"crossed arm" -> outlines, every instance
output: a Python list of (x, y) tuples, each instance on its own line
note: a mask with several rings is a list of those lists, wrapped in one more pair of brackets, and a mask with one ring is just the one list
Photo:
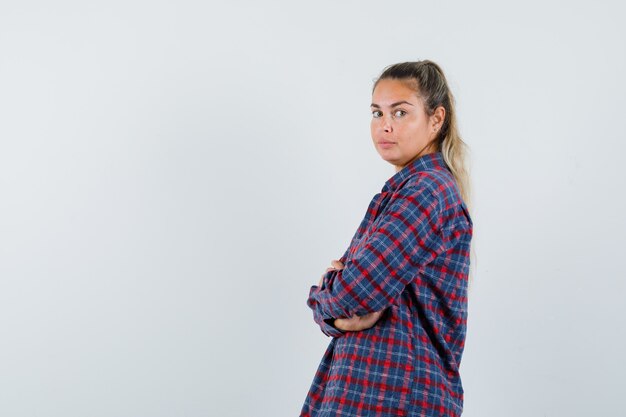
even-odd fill
[(339, 338), (346, 331), (353, 331), (373, 326), (386, 308), (392, 305), (404, 289), (414, 278), (424, 266), (428, 264), (445, 249), (445, 243), (441, 234), (442, 212), (440, 199), (435, 195), (434, 186), (423, 183), (419, 186), (406, 186), (394, 192), (387, 206), (359, 250), (348, 259), (344, 256), (323, 274), (319, 286), (311, 286), (307, 303), (313, 311), (314, 318), (326, 335)]
[[(332, 326), (343, 331), (359, 331), (370, 328), (378, 321), (384, 310), (382, 310), (366, 314), (361, 316), (355, 315), (350, 318), (336, 318), (332, 320)], [(333, 270), (341, 270), (344, 266), (342, 262), (338, 260), (332, 260), (331, 263), (332, 266), (326, 269), (326, 272)], [(322, 286), (324, 275), (322, 275), (318, 284), (319, 288)]]

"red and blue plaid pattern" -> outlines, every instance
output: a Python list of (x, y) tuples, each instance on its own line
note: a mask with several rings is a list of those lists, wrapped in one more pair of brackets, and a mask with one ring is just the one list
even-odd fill
[[(321, 286), (311, 286), (307, 303), (323, 333), (332, 338), (317, 370), (299, 417), (434, 416), (460, 416), (463, 408), (463, 390), (459, 370), (465, 340), (467, 316), (467, 287), (472, 221), (452, 176), (440, 151), (421, 156), (394, 174), (374, 197), (347, 250), (341, 258), (345, 268), (326, 272)], [(385, 309), (384, 313), (373, 327), (360, 331), (342, 331), (332, 325), (334, 319), (361, 315)]]

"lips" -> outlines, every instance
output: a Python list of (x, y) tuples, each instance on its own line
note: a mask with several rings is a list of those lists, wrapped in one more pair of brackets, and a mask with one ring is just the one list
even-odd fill
[(388, 149), (392, 148), (395, 144), (394, 142), (386, 141), (379, 141), (378, 144), (379, 148), (384, 149)]

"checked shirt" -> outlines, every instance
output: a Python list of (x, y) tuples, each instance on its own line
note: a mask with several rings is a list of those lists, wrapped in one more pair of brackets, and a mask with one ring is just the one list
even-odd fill
[[(416, 158), (388, 179), (380, 192), (374, 196), (344, 255), (340, 259), (344, 265), (344, 269), (325, 272), (321, 286), (311, 285), (307, 302), (322, 332), (332, 338), (318, 367), (299, 417), (382, 417), (386, 416), (459, 417), (463, 409), (463, 389), (459, 369), (465, 341), (467, 317), (467, 291), (472, 221), (452, 175), (439, 151)], [(333, 326), (333, 318), (347, 318), (381, 310), (385, 311), (373, 327), (360, 331), (343, 331)]]

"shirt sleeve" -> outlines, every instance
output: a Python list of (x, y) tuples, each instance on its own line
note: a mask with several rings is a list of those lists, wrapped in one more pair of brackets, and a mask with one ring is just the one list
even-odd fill
[[(391, 305), (424, 266), (431, 262), (445, 249), (441, 232), (442, 210), (441, 203), (432, 189), (416, 185), (401, 188), (393, 193), (383, 213), (374, 222), (371, 232), (355, 255), (346, 261), (342, 270), (331, 270), (326, 273), (322, 287), (312, 286), (307, 303), (313, 310), (316, 322), (328, 324), (325, 320), (329, 321), (334, 318), (350, 318), (356, 314), (360, 316), (381, 310)], [(344, 332), (331, 326), (331, 328), (321, 329), (340, 337)]]
[[(321, 286), (314, 285), (310, 287), (307, 304), (313, 311), (313, 317), (315, 322), (319, 325), (322, 332), (329, 337), (339, 337), (346, 332), (333, 326), (334, 318), (328, 317), (322, 317), (318, 308), (316, 308), (316, 303), (312, 295), (313, 292), (326, 287), (330, 276), (329, 272), (326, 272), (323, 277), (322, 284)], [(350, 245), (338, 260), (343, 264), (346, 260), (350, 249)], [(352, 239), (354, 241), (354, 235)]]
[(312, 309), (313, 313), (314, 320), (319, 326), (322, 332), (326, 335), (330, 337), (338, 337), (342, 336), (345, 332), (337, 328), (332, 325), (334, 318), (326, 316), (323, 316), (321, 311), (315, 298), (314, 293), (318, 291), (320, 287), (313, 285), (310, 289), (309, 293), (309, 297), (307, 301), (307, 305)]

